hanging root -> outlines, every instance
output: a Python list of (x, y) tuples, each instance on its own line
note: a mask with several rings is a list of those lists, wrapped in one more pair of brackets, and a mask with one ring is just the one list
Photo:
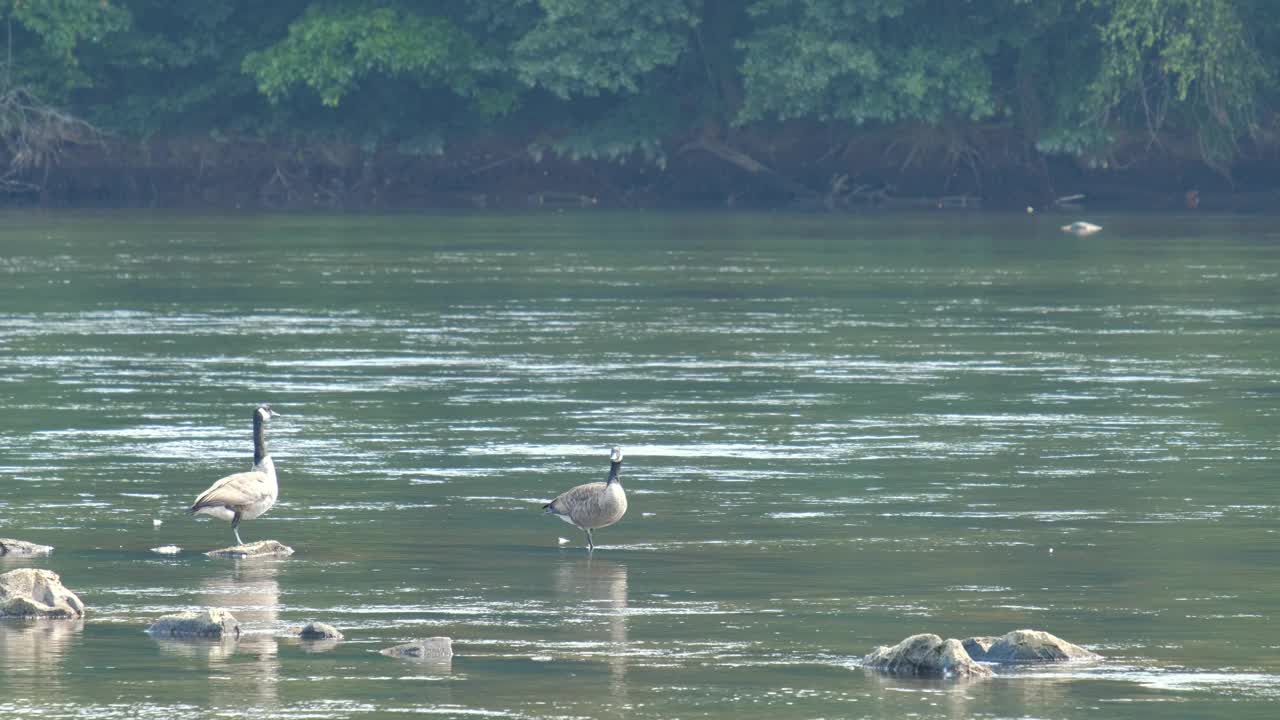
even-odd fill
[(40, 190), (43, 181), (34, 179), (38, 173), (47, 176), (49, 168), (56, 164), (64, 148), (69, 145), (97, 144), (102, 142), (103, 133), (91, 124), (45, 103), (24, 88), (12, 87), (0, 91), (0, 191), (25, 191)]

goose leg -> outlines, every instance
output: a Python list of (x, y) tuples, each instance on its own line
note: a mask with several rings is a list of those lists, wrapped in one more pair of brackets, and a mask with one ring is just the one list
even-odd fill
[(238, 533), (238, 527), (241, 517), (240, 513), (236, 512), (233, 517), (232, 524), (231, 526), (238, 545), (242, 545), (244, 544)]
[(588, 542), (588, 547), (589, 551), (594, 551), (594, 546), (593, 539), (591, 529), (587, 528), (585, 531), (587, 536)]

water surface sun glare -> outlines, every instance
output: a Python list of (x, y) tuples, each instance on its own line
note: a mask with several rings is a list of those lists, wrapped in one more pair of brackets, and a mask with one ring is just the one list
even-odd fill
[[(90, 608), (84, 622), (0, 623), (0, 718), (364, 717), (625, 718), (1012, 717), (1271, 717), (1280, 694), (1280, 585), (1275, 476), (1280, 420), (1280, 250), (1268, 219), (1113, 217), (1087, 239), (1062, 235), (1053, 217), (814, 217), (606, 214), (316, 218), (13, 214), (0, 228), (0, 535), (57, 546), (48, 559), (0, 558), (0, 571), (32, 565), (56, 571)], [(1100, 664), (1026, 670), (978, 683), (911, 682), (864, 673), (862, 655), (911, 634), (992, 635), (1023, 627), (1044, 628), (1106, 656)], [(277, 539), (298, 550), (286, 560), (236, 562), (203, 556), (232, 538), (226, 523), (188, 518), (184, 510), (212, 480), (251, 464), (250, 413), (262, 401), (285, 413), (268, 428), (282, 494), (271, 512), (240, 527), (244, 540)], [(594, 535), (599, 549), (588, 557), (581, 532), (542, 515), (540, 505), (574, 484), (604, 479), (611, 446), (624, 448), (629, 514)], [(232, 610), (246, 630), (234, 643), (157, 642), (141, 632), (157, 615), (210, 605)], [(403, 663), (377, 654), (386, 646), (429, 635), (451, 635), (457, 654), (450, 663)], [(332, 623), (347, 635), (339, 644), (308, 646), (287, 631), (312, 619)]]

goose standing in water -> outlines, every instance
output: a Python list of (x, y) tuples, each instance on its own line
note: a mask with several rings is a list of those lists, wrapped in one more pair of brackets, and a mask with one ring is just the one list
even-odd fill
[(608, 526), (615, 523), (623, 517), (627, 510), (627, 500), (621, 484), (620, 473), (623, 455), (620, 449), (615, 447), (611, 452), (611, 466), (607, 481), (583, 484), (568, 490), (543, 507), (545, 512), (554, 515), (586, 532), (589, 550), (594, 550), (592, 530)]
[(253, 417), (254, 441), (254, 464), (252, 470), (227, 476), (217, 481), (196, 499), (189, 510), (191, 514), (203, 514), (229, 521), (238, 544), (244, 544), (238, 533), (238, 525), (243, 520), (250, 520), (260, 516), (269, 510), (278, 498), (278, 486), (274, 465), (266, 449), (265, 426), (269, 418), (281, 415), (264, 404), (255, 409)]

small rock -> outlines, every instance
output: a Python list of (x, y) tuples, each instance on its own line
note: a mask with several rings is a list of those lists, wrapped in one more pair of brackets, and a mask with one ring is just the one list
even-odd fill
[(0, 575), (0, 616), (15, 616), (52, 619), (79, 618), (84, 616), (85, 608), (81, 600), (61, 583), (58, 575), (48, 570), (28, 568), (19, 568)]
[(1077, 661), (1095, 661), (1101, 659), (1099, 655), (1043, 631), (1025, 629), (1012, 631), (1001, 637), (986, 650), (984, 661), (1003, 664), (1064, 662)]
[(153, 636), (170, 637), (196, 637), (220, 639), (230, 637), (239, 637), (239, 623), (230, 612), (217, 608), (210, 608), (200, 611), (188, 611), (162, 616), (145, 631)]
[(1101, 226), (1091, 223), (1083, 221), (1077, 221), (1061, 227), (1061, 229), (1064, 232), (1078, 236), (1087, 236), (1098, 232), (1103, 229)]
[(967, 638), (962, 641), (962, 645), (968, 655), (975, 661), (988, 661), (987, 654), (991, 646), (995, 644), (999, 638), (992, 636), (980, 636)]
[(0, 538), (0, 556), (7, 555), (48, 555), (55, 549), (51, 546), (47, 546), (9, 538)]
[(302, 627), (291, 629), (290, 632), (305, 640), (322, 640), (331, 639), (340, 640), (344, 638), (343, 634), (333, 626), (326, 623), (313, 621)]
[(447, 660), (452, 658), (451, 638), (442, 636), (416, 640), (408, 643), (381, 650), (381, 654), (391, 657), (427, 660)]
[(258, 557), (286, 557), (293, 554), (294, 550), (290, 547), (273, 540), (261, 541), (223, 548), (206, 552), (207, 556), (213, 557), (239, 559)]
[(971, 659), (960, 642), (954, 639), (944, 640), (935, 634), (919, 634), (907, 638), (894, 646), (881, 646), (864, 658), (864, 667), (889, 674), (922, 677), (939, 677), (957, 679), (988, 677), (993, 674), (991, 670)]

